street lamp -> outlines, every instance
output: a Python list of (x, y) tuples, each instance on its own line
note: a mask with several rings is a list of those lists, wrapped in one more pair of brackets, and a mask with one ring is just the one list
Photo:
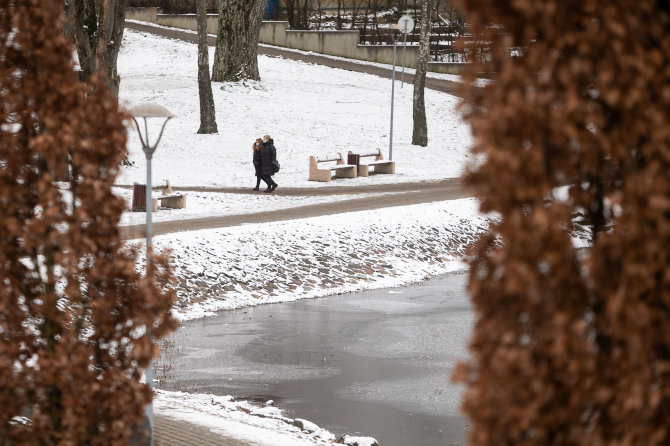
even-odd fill
[(393, 124), (394, 102), (395, 75), (396, 55), (396, 47), (397, 41), (396, 36), (396, 32), (403, 29), (401, 25), (397, 24), (393, 24), (388, 27), (390, 28), (393, 41), (393, 57), (392, 80), (392, 91), (391, 104), (390, 123), (389, 146), (389, 161), (392, 161), (392, 153), (393, 131)]
[[(167, 123), (174, 115), (165, 107), (155, 104), (144, 104), (133, 107), (129, 110), (137, 129), (142, 147), (145, 154), (147, 163), (146, 200), (145, 208), (146, 212), (146, 273), (148, 278), (151, 273), (151, 260), (150, 260), (152, 236), (152, 200), (151, 193), (152, 189), (151, 170), (151, 162), (153, 154), (157, 147)], [(163, 118), (164, 120), (158, 137), (153, 145), (150, 144), (148, 132), (147, 118)], [(153, 445), (153, 428), (154, 424), (153, 415), (153, 405), (150, 400), (146, 408), (146, 415), (149, 423), (150, 435), (150, 445)], [(150, 358), (149, 363), (145, 372), (145, 380), (151, 392), (153, 392), (153, 358)], [(144, 138), (142, 133), (138, 118), (141, 118), (144, 122)], [(147, 330), (150, 339), (152, 335), (150, 326)]]

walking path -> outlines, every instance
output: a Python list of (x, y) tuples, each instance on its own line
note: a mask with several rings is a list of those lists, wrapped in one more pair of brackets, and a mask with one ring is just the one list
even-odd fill
[(247, 443), (221, 435), (213, 432), (206, 428), (167, 416), (155, 414), (154, 425), (154, 446), (251, 446)]
[[(268, 45), (259, 45), (258, 50), (259, 54), (306, 62), (335, 68), (374, 75), (388, 79), (392, 79), (392, 70), (387, 68), (351, 60), (344, 60), (318, 54), (305, 54), (296, 51)], [(179, 29), (162, 27), (148, 23), (140, 23), (133, 21), (126, 21), (125, 25), (127, 29), (149, 33), (169, 38), (183, 40), (188, 42), (197, 43), (197, 33)], [(463, 98), (461, 83), (446, 80), (426, 77), (424, 87)], [(413, 83), (415, 75), (405, 72), (405, 78), (408, 83)], [(208, 36), (209, 45), (215, 45), (216, 37)], [(473, 92), (477, 91), (479, 87), (471, 87)]]
[[(340, 187), (306, 188), (279, 188), (274, 194), (285, 195), (320, 196), (338, 194), (396, 192), (391, 195), (386, 195), (313, 205), (309, 205), (278, 210), (236, 215), (211, 217), (182, 220), (159, 222), (153, 224), (153, 235), (159, 235), (187, 231), (235, 226), (252, 223), (260, 223), (298, 219), (352, 212), (457, 199), (470, 196), (462, 187), (459, 180), (454, 178), (432, 183), (406, 183), (361, 187), (344, 186)], [(255, 192), (244, 189), (223, 188), (175, 187), (174, 190), (187, 191), (202, 191), (246, 194)], [(121, 227), (122, 237), (127, 240), (145, 237), (145, 224)]]

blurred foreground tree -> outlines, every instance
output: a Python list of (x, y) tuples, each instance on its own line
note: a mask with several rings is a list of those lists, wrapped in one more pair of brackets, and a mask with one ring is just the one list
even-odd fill
[[(665, 1), (605, 2), (597, 0), (560, 0), (504, 2), (462, 0), (458, 2), (479, 41), (488, 42), (487, 51), (498, 77), (471, 104), (464, 104), (475, 139), (473, 151), (480, 161), (465, 178), (480, 198), (482, 212), (496, 212), (501, 218), (473, 252), (469, 288), (477, 314), (469, 364), (460, 366), (454, 378), (467, 384), (464, 409), (472, 421), (470, 439), (473, 446), (628, 445), (652, 446), (670, 444), (670, 138), (670, 9)], [(587, 249), (577, 250), (571, 239), (574, 215), (583, 214), (593, 233)]]
[(219, 7), (218, 28), (212, 77), (214, 82), (235, 81), (245, 79), (260, 80), (257, 58), (259, 34), (264, 11), (267, 3), (265, 0), (219, 0)]
[(118, 54), (122, 43), (125, 26), (125, 13), (127, 0), (65, 0), (63, 30), (65, 34), (76, 47), (79, 63), (85, 80), (98, 73), (109, 89), (118, 97), (120, 79), (117, 69)]
[[(154, 258), (152, 274), (141, 276), (136, 269), (138, 252), (120, 240), (118, 226), (125, 202), (111, 192), (126, 147), (125, 115), (119, 112), (116, 98), (96, 76), (87, 84), (79, 83), (72, 64), (72, 47), (61, 32), (62, 0), (0, 0), (0, 123), (0, 356), (0, 445), (108, 444), (126, 445), (134, 427), (143, 420), (145, 404), (153, 398), (147, 386), (139, 381), (156, 347), (146, 333), (151, 326), (154, 338), (162, 337), (177, 324), (170, 314), (175, 292), (162, 292), (171, 274), (166, 258)], [(72, 181), (55, 183), (54, 174), (71, 165)]]

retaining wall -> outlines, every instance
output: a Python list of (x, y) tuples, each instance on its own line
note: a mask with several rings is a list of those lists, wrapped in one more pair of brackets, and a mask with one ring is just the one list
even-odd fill
[[(358, 30), (289, 30), (287, 21), (263, 21), (260, 32), (259, 43), (322, 54), (371, 62), (387, 64), (393, 64), (393, 45), (360, 45), (360, 35)], [(155, 23), (162, 26), (191, 30), (197, 30), (196, 16), (192, 14), (157, 14), (157, 8), (129, 8), (126, 13), (126, 19), (138, 20)], [(429, 62), (428, 71), (452, 74), (461, 74), (469, 64), (457, 63)], [(412, 68), (416, 67), (417, 46), (406, 46), (406, 66)], [(216, 34), (218, 22), (217, 14), (208, 14), (207, 23), (209, 34)], [(402, 46), (398, 46), (396, 64), (402, 67)]]
[(158, 7), (139, 7), (135, 8), (127, 8), (125, 18), (129, 20), (134, 20), (147, 22), (156, 23), (157, 19), (158, 11)]

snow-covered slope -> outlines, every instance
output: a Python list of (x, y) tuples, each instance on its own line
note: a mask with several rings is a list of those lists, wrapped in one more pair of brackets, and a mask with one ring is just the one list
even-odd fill
[[(153, 177), (156, 184), (168, 178), (173, 186), (246, 186), (253, 181), (252, 142), (267, 133), (274, 137), (282, 168), (276, 179), (281, 186), (318, 186), (323, 183), (308, 182), (308, 156), (353, 150), (366, 152), (380, 147), (388, 158), (391, 81), (374, 76), (283, 59), (259, 56), (261, 81), (246, 84), (214, 83), (213, 89), (219, 135), (196, 135), (199, 124), (199, 104), (197, 84), (197, 46), (193, 44), (127, 30), (119, 57), (119, 71), (121, 78), (120, 100), (128, 107), (146, 102), (153, 102), (166, 106), (177, 116), (169, 122), (153, 160)], [(397, 163), (397, 174), (335, 181), (327, 184), (357, 185), (440, 179), (457, 176), (462, 170), (471, 138), (469, 127), (461, 120), (456, 110), (457, 99), (445, 93), (425, 90), (430, 145), (423, 147), (411, 145), (412, 127), (412, 85), (401, 88), (397, 80), (396, 90), (393, 158)], [(136, 132), (132, 130), (128, 146), (135, 166), (124, 169), (117, 183), (145, 182), (145, 161)], [(159, 121), (150, 122), (150, 135), (157, 135)], [(213, 47), (209, 57), (213, 60)]]

